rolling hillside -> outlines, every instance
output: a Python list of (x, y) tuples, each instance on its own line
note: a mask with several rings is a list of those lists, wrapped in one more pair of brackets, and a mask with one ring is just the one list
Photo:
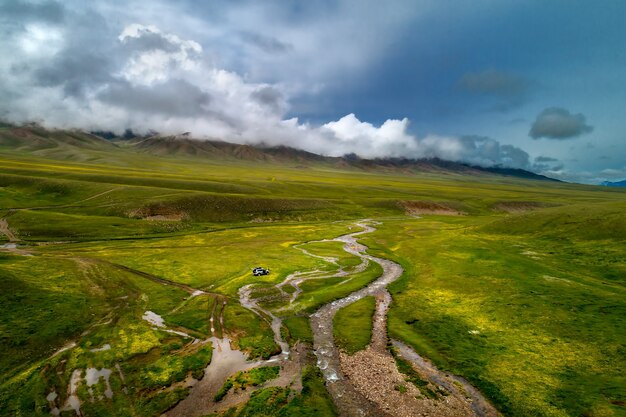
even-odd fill
[(163, 137), (159, 136), (137, 137), (126, 139), (102, 133), (98, 135), (77, 131), (47, 130), (35, 125), (19, 127), (9, 126), (0, 127), (0, 149), (28, 153), (52, 158), (76, 160), (93, 160), (104, 157), (101, 152), (108, 152), (110, 158), (127, 153), (141, 153), (161, 157), (188, 158), (212, 161), (239, 161), (247, 163), (276, 164), (305, 169), (313, 167), (406, 174), (419, 173), (459, 174), (481, 176), (488, 175), (505, 176), (541, 180), (551, 179), (525, 170), (496, 167), (480, 167), (456, 162), (433, 159), (416, 160), (408, 159), (364, 159), (354, 155), (339, 157), (328, 157), (289, 147), (237, 144), (214, 140), (197, 140), (185, 135)]

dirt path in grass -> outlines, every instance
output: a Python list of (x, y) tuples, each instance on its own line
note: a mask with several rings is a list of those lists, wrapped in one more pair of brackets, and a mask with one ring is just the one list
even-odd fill
[(9, 242), (4, 244), (0, 244), (0, 251), (4, 252), (8, 252), (14, 254), (24, 256), (33, 256), (33, 253), (29, 250), (19, 247), (19, 245), (22, 241), (9, 226), (7, 218), (14, 212), (10, 210), (4, 217), (0, 218), (0, 234), (6, 236)]
[(0, 234), (4, 234), (9, 241), (9, 244), (19, 242), (20, 240), (10, 228), (8, 223), (7, 218), (11, 213), (10, 211), (9, 214), (5, 215), (4, 217), (0, 218)]
[[(496, 417), (500, 414), (472, 387), (465, 380), (445, 374), (430, 364), (426, 366), (418, 360), (419, 355), (407, 346), (394, 341), (399, 356), (410, 363), (426, 385), (421, 388), (407, 381), (407, 377), (398, 370), (395, 359), (387, 349), (387, 312), (392, 299), (386, 287), (402, 275), (403, 268), (395, 262), (366, 254), (367, 247), (357, 242), (357, 236), (373, 232), (372, 222), (364, 221), (356, 224), (363, 230), (333, 239), (344, 243), (344, 250), (362, 259), (379, 264), (383, 270), (383, 274), (367, 286), (343, 298), (325, 305), (310, 317), (314, 338), (314, 352), (318, 360), (318, 365), (326, 380), (326, 385), (341, 415), (346, 416), (460, 416)], [(338, 310), (368, 296), (375, 296), (377, 301), (373, 321), (372, 340), (367, 348), (351, 356), (339, 351), (333, 339), (333, 319)]]
[(8, 213), (1, 218), (0, 219), (0, 234), (5, 235), (9, 241), (9, 244), (0, 245), (0, 249), (2, 249), (24, 255), (31, 255), (30, 251), (22, 250), (17, 249), (17, 243), (22, 241), (9, 226), (7, 218), (16, 212), (26, 210), (40, 210), (52, 208), (66, 208), (73, 207), (77, 204), (91, 200), (102, 196), (122, 188), (124, 187), (117, 187), (94, 195), (69, 205), (36, 207), (16, 208), (12, 208), (8, 209)]
[(66, 208), (77, 208), (84, 207), (79, 205), (80, 204), (97, 198), (118, 190), (125, 188), (126, 187), (115, 187), (117, 188), (110, 189), (71, 203), (69, 203), (58, 205), (39, 206), (29, 207), (17, 207), (9, 208), (9, 211), (12, 212), (30, 210), (36, 211), (37, 210), (55, 209)]
[(104, 260), (98, 260), (98, 262), (104, 263), (108, 265), (118, 269), (141, 277), (163, 285), (175, 287), (180, 289), (188, 293), (193, 297), (200, 295), (207, 295), (220, 296), (225, 297), (220, 294), (207, 292), (189, 286), (185, 284), (174, 281), (168, 280), (164, 278), (142, 271), (131, 268), (124, 265), (119, 264)]

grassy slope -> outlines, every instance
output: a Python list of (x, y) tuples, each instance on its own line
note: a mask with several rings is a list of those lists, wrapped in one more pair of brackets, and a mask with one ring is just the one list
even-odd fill
[[(496, 402), (505, 414), (513, 416), (624, 415), (624, 391), (626, 304), (625, 289), (626, 265), (626, 242), (622, 233), (600, 241), (596, 232), (578, 228), (570, 229), (569, 215), (583, 224), (600, 220), (595, 214), (625, 212), (626, 204), (590, 205), (584, 213), (569, 207), (499, 219), (494, 222), (489, 218), (434, 218), (405, 222), (388, 222), (368, 243), (377, 250), (402, 262), (407, 271), (404, 277), (391, 287), (395, 301), (390, 312), (390, 331), (393, 336), (406, 340), (441, 366), (468, 377)], [(626, 226), (626, 217), (622, 214), (616, 217), (607, 215), (605, 220), (618, 228)], [(516, 228), (503, 227), (514, 223)]]
[[(624, 191), (554, 183), (542, 183), (489, 176), (476, 178), (453, 175), (422, 174), (413, 176), (339, 170), (323, 166), (304, 169), (270, 165), (152, 157), (114, 149), (56, 149), (33, 153), (17, 152), (7, 147), (0, 151), (0, 216), (14, 208), (7, 220), (24, 242), (65, 242), (33, 249), (35, 257), (0, 256), (3, 313), (0, 322), (3, 357), (0, 403), (5, 415), (47, 414), (46, 394), (51, 384), (63, 393), (73, 367), (111, 366), (118, 361), (134, 387), (128, 401), (120, 395), (121, 381), (113, 377), (114, 401), (92, 403), (90, 412), (133, 412), (137, 415), (156, 415), (184, 394), (181, 390), (159, 395), (158, 388), (201, 368), (211, 352), (184, 350), (185, 339), (150, 328), (140, 317), (148, 309), (164, 316), (167, 325), (200, 336), (207, 336), (206, 318), (215, 299), (183, 300), (185, 293), (118, 269), (114, 263), (235, 298), (238, 287), (251, 282), (249, 266), (263, 265), (272, 268), (272, 275), (255, 279), (260, 283), (276, 283), (292, 271), (330, 267), (326, 262), (305, 256), (292, 245), (346, 233), (349, 222), (333, 223), (339, 219), (380, 218), (385, 222), (376, 234), (364, 238), (372, 249), (402, 262), (408, 272), (394, 287), (394, 301), (390, 314), (390, 333), (407, 341), (441, 365), (472, 379), (509, 415), (623, 415), (623, 367), (624, 267)], [(268, 326), (228, 297), (224, 330), (239, 337), (237, 342), (255, 355), (266, 356), (275, 349)], [(448, 202), (469, 216), (416, 219), (406, 217), (396, 202), (406, 200)], [(306, 283), (299, 305), (302, 314), (350, 290), (330, 280)], [(310, 374), (311, 391), (295, 399), (307, 411), (318, 405), (327, 414), (333, 410), (319, 389), (319, 380)], [(491, 209), (504, 202), (527, 202), (554, 207), (509, 217)], [(286, 322), (291, 340), (311, 340), (306, 317), (288, 316)], [(52, 359), (44, 359), (67, 342), (111, 316), (112, 321), (79, 339), (79, 346)], [(308, 247), (312, 253), (327, 256), (340, 249), (333, 243)], [(378, 272), (371, 268), (351, 282), (358, 287), (373, 279)], [(181, 221), (143, 220), (144, 216), (184, 215)], [(356, 261), (338, 252), (341, 264), (350, 267)], [(89, 352), (107, 342), (113, 346), (110, 351)]]

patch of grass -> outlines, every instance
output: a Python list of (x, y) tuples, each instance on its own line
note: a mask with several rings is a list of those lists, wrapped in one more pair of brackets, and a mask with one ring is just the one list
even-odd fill
[(217, 392), (214, 397), (214, 401), (216, 402), (220, 402), (228, 393), (232, 388), (234, 384), (234, 381), (230, 378), (228, 378), (222, 386)]
[[(276, 387), (261, 389), (253, 393), (249, 402), (240, 409), (232, 408), (220, 415), (235, 417), (260, 415), (264, 416), (279, 417), (333, 417), (338, 415), (336, 408), (325, 387), (323, 378), (318, 368), (314, 366), (304, 366), (302, 377), (303, 388), (301, 393), (289, 399), (292, 393), (287, 389)], [(234, 385), (234, 382), (229, 379), (230, 383), (226, 384), (219, 390), (221, 400)]]
[(302, 378), (303, 388), (301, 394), (296, 396), (285, 406), (277, 410), (275, 415), (281, 417), (297, 417), (301, 416), (308, 417), (329, 417), (339, 415), (325, 387), (323, 378), (319, 370), (316, 366), (307, 366), (303, 368)]
[(209, 301), (215, 301), (211, 298), (203, 295), (191, 298), (179, 309), (164, 316), (167, 321), (173, 325), (181, 326), (187, 329), (191, 329), (201, 333), (202, 334), (208, 336), (210, 332), (209, 325), (209, 318), (210, 314), (209, 305)]
[(151, 417), (159, 415), (171, 408), (187, 396), (189, 390), (178, 388), (168, 392), (161, 392), (148, 399), (140, 399), (137, 404), (133, 407), (139, 416), (144, 417)]
[(371, 339), (372, 333), (372, 317), (374, 313), (376, 304), (376, 298), (369, 296), (361, 299), (339, 310), (335, 316), (333, 322), (333, 331), (336, 345), (350, 355), (366, 348)]
[(278, 377), (280, 370), (280, 366), (271, 366), (267, 367), (260, 367), (252, 369), (249, 371), (239, 372), (233, 376), (228, 378), (223, 385), (218, 391), (214, 397), (214, 401), (219, 402), (226, 396), (230, 389), (239, 390), (244, 390), (248, 387), (261, 385), (268, 381)]
[[(279, 282), (296, 268), (315, 269), (321, 261), (307, 256), (290, 246), (305, 240), (332, 237), (345, 231), (346, 227), (342, 225), (303, 224), (297, 225), (246, 226), (205, 233), (196, 232), (183, 236), (160, 237), (147, 240), (127, 240), (108, 242), (82, 243), (67, 245), (57, 245), (41, 248), (47, 252), (53, 254), (70, 250), (75, 253), (104, 260), (149, 273), (176, 282), (184, 283), (200, 289), (205, 289), (236, 297), (239, 287), (253, 282), (273, 284)], [(262, 265), (272, 270), (270, 275), (259, 277), (252, 277), (251, 268)]]
[[(117, 304), (114, 298), (117, 292), (111, 291), (104, 295), (106, 284), (98, 276), (86, 275), (81, 272), (81, 268), (75, 261), (68, 259), (43, 259), (36, 257), (24, 257), (4, 254), (0, 253), (0, 303), (3, 311), (0, 317), (0, 350), (5, 353), (0, 359), (0, 372), (7, 379), (26, 366), (51, 354), (67, 342), (77, 337), (84, 331), (101, 319)], [(118, 288), (117, 295), (124, 294)]]
[(143, 386), (149, 388), (166, 387), (176, 382), (184, 380), (187, 374), (191, 372), (194, 378), (200, 378), (204, 375), (204, 370), (211, 360), (212, 350), (210, 346), (204, 346), (192, 354), (182, 355), (176, 352), (162, 355), (155, 361), (142, 368), (139, 377)]
[(268, 366), (264, 367), (255, 368), (249, 371), (238, 374), (235, 378), (236, 385), (234, 386), (238, 389), (243, 389), (249, 386), (257, 386), (262, 384), (270, 380), (277, 378), (280, 370), (280, 366)]
[(224, 319), (225, 333), (236, 337), (235, 343), (239, 349), (248, 352), (250, 358), (259, 358), (267, 359), (273, 355), (280, 352), (280, 348), (274, 341), (271, 329), (267, 322), (257, 315), (239, 305), (229, 305), (225, 308), (224, 315)]
[(12, 228), (25, 241), (74, 241), (95, 240), (105, 236), (109, 239), (164, 234), (183, 231), (190, 228), (190, 224), (186, 222), (154, 221), (131, 219), (120, 217), (61, 213), (42, 210), (21, 210), (11, 215), (9, 220)]
[(614, 239), (623, 240), (626, 235), (626, 203), (621, 202), (606, 204), (581, 204), (564, 207), (556, 207), (508, 216), (483, 226), (481, 230), (487, 232), (505, 235), (526, 236), (530, 235), (538, 237), (574, 240), (599, 240)]
[(394, 388), (395, 390), (400, 392), (401, 393), (406, 393), (407, 391), (407, 389), (405, 385), (401, 384), (397, 385), (395, 385)]
[[(29, 315), (12, 317), (6, 310), (3, 315), (2, 350), (11, 353), (3, 356), (3, 374), (8, 377), (0, 385), (0, 415), (47, 415), (50, 411), (45, 396), (54, 389), (59, 395), (59, 404), (64, 403), (71, 373), (76, 369), (112, 369), (110, 381), (114, 394), (113, 401), (90, 403), (84, 410), (91, 415), (131, 414), (142, 415), (143, 401), (154, 397), (154, 401), (145, 407), (150, 410), (161, 401), (178, 401), (185, 391), (165, 396), (150, 390), (182, 379), (190, 372), (198, 379), (211, 358), (211, 346), (200, 346), (184, 350), (184, 343), (180, 337), (152, 329), (141, 317), (146, 310), (167, 311), (177, 304), (183, 292), (173, 287), (167, 287), (97, 262), (88, 262), (82, 258), (70, 259), (56, 259), (39, 256), (23, 257), (1, 254), (0, 266), (3, 278), (0, 282), (10, 286), (0, 293), (7, 298), (1, 303), (13, 312)], [(73, 339), (77, 345), (53, 357), (53, 352)], [(114, 366), (119, 364), (126, 378), (123, 382)], [(92, 388), (98, 392), (105, 390), (102, 382)], [(39, 337), (19, 338), (35, 332)], [(129, 390), (130, 398), (121, 392), (124, 387)], [(29, 330), (29, 326), (38, 326), (37, 330)], [(109, 349), (100, 349), (107, 344)], [(90, 394), (84, 393), (83, 400)]]
[(278, 387), (271, 387), (258, 390), (252, 393), (250, 400), (245, 405), (238, 415), (238, 417), (266, 417), (277, 416), (277, 410), (287, 405), (289, 397), (289, 391), (290, 390)]
[(345, 277), (317, 279), (306, 281), (300, 285), (303, 292), (291, 307), (294, 312), (304, 311), (311, 313), (321, 306), (327, 303), (344, 297), (348, 295), (352, 292), (365, 286), (379, 277), (382, 273), (382, 269), (378, 264), (370, 263), (366, 269), (362, 272)]
[(288, 340), (291, 345), (295, 344), (298, 341), (311, 344), (313, 343), (313, 336), (309, 320), (308, 318), (301, 316), (291, 316), (283, 319), (283, 323), (287, 331), (286, 340)]
[(314, 255), (336, 259), (337, 265), (348, 270), (352, 267), (359, 265), (361, 262), (360, 258), (348, 253), (343, 250), (343, 243), (339, 242), (330, 241), (328, 242), (318, 242), (308, 243), (304, 245), (300, 245), (299, 247)]

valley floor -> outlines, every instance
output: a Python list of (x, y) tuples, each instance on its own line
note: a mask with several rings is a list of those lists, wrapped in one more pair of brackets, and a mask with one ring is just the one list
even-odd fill
[[(288, 416), (354, 415), (358, 409), (369, 415), (588, 416), (626, 416), (626, 296), (626, 194), (620, 191), (510, 179), (346, 172), (315, 168), (304, 174), (297, 168), (267, 166), (263, 172), (234, 164), (210, 165), (192, 160), (125, 156), (106, 165), (94, 153), (89, 161), (54, 160), (23, 154), (5, 154), (0, 163), (0, 307), (0, 415), (13, 416), (157, 416), (161, 415)], [(252, 267), (269, 268), (270, 275), (252, 276)]]

